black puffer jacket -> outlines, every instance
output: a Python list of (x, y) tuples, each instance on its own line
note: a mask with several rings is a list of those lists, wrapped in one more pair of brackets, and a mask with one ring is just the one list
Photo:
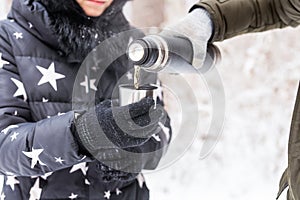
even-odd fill
[[(94, 86), (95, 74), (102, 66), (91, 66), (86, 75), (78, 85), (73, 85), (78, 70), (88, 51), (81, 51), (81, 48), (90, 50), (104, 39), (130, 27), (120, 10), (124, 4), (124, 0), (115, 0), (113, 5), (106, 12), (101, 19), (92, 19), (83, 15), (75, 20), (79, 23), (69, 23), (67, 18), (62, 18), (69, 8), (66, 6), (56, 14), (46, 10), (42, 3), (30, 0), (14, 0), (8, 19), (0, 22), (0, 128), (0, 171), (5, 177), (1, 199), (11, 200), (60, 199), (101, 199), (143, 200), (149, 198), (148, 190), (140, 173), (135, 180), (103, 182), (103, 171), (98, 167), (99, 163), (91, 158), (81, 154), (72, 127), (75, 117), (72, 108), (72, 91), (73, 87), (81, 88), (86, 94), (97, 89), (96, 98), (97, 102), (109, 98), (118, 98), (111, 95), (117, 82), (132, 81), (132, 71), (129, 63), (122, 57), (110, 66), (100, 80), (98, 86)], [(167, 142), (166, 138), (161, 134), (161, 141), (152, 138), (145, 144), (144, 148), (158, 149)], [(90, 21), (97, 22), (98, 26), (78, 26)], [(156, 77), (152, 75), (144, 79), (148, 82), (156, 82)], [(129, 36), (120, 48), (125, 48), (130, 40)], [(158, 159), (151, 161), (154, 167), (158, 164)], [(82, 44), (79, 35), (89, 43)], [(59, 6), (62, 2), (51, 0)], [(65, 22), (63, 27), (59, 26), (59, 22)], [(73, 12), (80, 12), (78, 6)], [(75, 99), (79, 102), (87, 99)]]

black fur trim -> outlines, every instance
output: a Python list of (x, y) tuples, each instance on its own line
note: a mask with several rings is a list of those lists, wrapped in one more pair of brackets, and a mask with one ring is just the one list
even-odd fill
[(122, 8), (128, 0), (114, 0), (112, 4), (107, 8), (101, 16), (97, 17), (89, 17), (84, 14), (84, 12), (75, 0), (68, 0), (64, 1), (56, 0), (35, 0), (42, 3), (47, 10), (51, 22), (50, 27), (56, 35), (58, 40), (59, 48), (62, 51), (67, 55), (73, 54), (76, 58), (82, 59), (86, 57), (88, 53), (102, 41), (116, 34), (129, 29), (130, 25), (122, 13)]

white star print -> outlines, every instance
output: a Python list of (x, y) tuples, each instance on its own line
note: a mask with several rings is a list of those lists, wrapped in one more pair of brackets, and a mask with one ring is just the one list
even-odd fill
[(82, 163), (81, 163), (74, 165), (73, 166), (70, 171), (69, 173), (72, 173), (78, 170), (81, 170), (84, 175), (86, 175), (86, 173), (88, 169), (88, 167), (86, 167), (86, 163), (84, 162)]
[(6, 196), (5, 196), (3, 192), (0, 197), (0, 200), (4, 200)]
[(4, 65), (9, 64), (9, 62), (2, 59), (2, 53), (0, 53), (0, 68), (3, 68)]
[(36, 149), (32, 148), (32, 152), (28, 152), (22, 151), (24, 155), (32, 159), (31, 164), (31, 168), (33, 169), (37, 163), (38, 161), (40, 165), (46, 165), (39, 159), (39, 155), (45, 150), (43, 149)]
[(104, 193), (104, 198), (109, 199), (110, 199), (111, 194), (110, 191), (110, 190), (106, 191)]
[(131, 44), (133, 41), (133, 37), (130, 37), (129, 39), (129, 43), (127, 44)]
[(16, 176), (7, 176), (6, 186), (7, 185), (9, 185), (14, 192), (15, 186), (15, 185), (21, 183), (14, 177)]
[(23, 33), (17, 32), (13, 33), (13, 34), (17, 40), (19, 39), (23, 39)]
[(139, 184), (140, 188), (143, 188), (143, 185), (145, 181), (144, 176), (140, 173), (139, 175), (138, 173), (137, 180)]
[(126, 75), (128, 80), (132, 80), (133, 78), (133, 76), (131, 72), (127, 72), (127, 74)]
[(53, 174), (53, 172), (49, 172), (47, 173), (42, 176), (39, 176), (45, 180), (47, 180), (47, 178)]
[(79, 115), (80, 116), (82, 115), (80, 113), (76, 113), (76, 111), (74, 115), (75, 119), (78, 119)]
[(86, 179), (85, 178), (85, 183), (86, 185), (90, 185), (90, 182)]
[(14, 97), (23, 96), (25, 102), (27, 100), (27, 96), (23, 83), (16, 79), (12, 78), (11, 79), (13, 82), (17, 87), (17, 89), (13, 96)]
[(3, 133), (6, 135), (10, 129), (18, 128), (20, 126), (16, 125), (11, 125), (7, 127), (0, 132)]
[(17, 136), (20, 134), (18, 132), (14, 132), (12, 136), (10, 136), (11, 138), (11, 142), (17, 139)]
[(40, 199), (42, 191), (42, 190), (39, 186), (39, 181), (40, 181), (38, 177), (37, 179), (33, 186), (30, 190), (30, 196), (29, 200), (35, 200)]
[(69, 199), (75, 199), (79, 196), (77, 194), (71, 193), (71, 196), (70, 194)]
[(17, 114), (18, 116), (18, 111), (16, 109), (14, 112), (15, 117)]
[(87, 93), (89, 93), (89, 90), (92, 89), (96, 91), (97, 91), (97, 89), (95, 85), (96, 79), (93, 79), (89, 80), (89, 84), (88, 82), (88, 78), (89, 77), (85, 76), (85, 81), (81, 82), (80, 85), (84, 87), (85, 87), (86, 94)]
[(160, 122), (158, 123), (160, 127), (161, 127), (163, 131), (166, 136), (167, 141), (169, 141), (170, 137), (170, 128), (169, 128), (165, 126)]
[(159, 135), (157, 134), (156, 134), (152, 136), (156, 141), (160, 142), (161, 140)]
[(59, 112), (58, 113), (57, 115), (60, 116), (64, 115), (66, 113), (61, 112), (63, 113)]
[(64, 164), (62, 163), (66, 160), (64, 160), (60, 157), (56, 158), (58, 157), (53, 157), (55, 158), (55, 162), (57, 162), (61, 164)]
[(33, 26), (31, 22), (28, 22), (28, 25), (30, 29), (34, 27)]
[(43, 97), (42, 99), (42, 103), (43, 101), (44, 103), (49, 101), (50, 100)]
[(43, 75), (38, 84), (38, 86), (44, 84), (44, 83), (48, 83), (52, 86), (55, 91), (57, 91), (57, 82), (55, 82), (59, 79), (65, 78), (65, 75), (61, 74), (55, 72), (55, 66), (53, 61), (48, 68), (49, 69), (46, 69), (40, 66), (36, 66), (37, 68), (42, 74)]
[(84, 160), (87, 156), (83, 156), (79, 161), (80, 161)]
[(119, 188), (116, 188), (116, 195), (120, 195), (122, 192), (123, 191), (119, 190)]
[(16, 22), (15, 21), (14, 19), (12, 19), (8, 21), (12, 22)]

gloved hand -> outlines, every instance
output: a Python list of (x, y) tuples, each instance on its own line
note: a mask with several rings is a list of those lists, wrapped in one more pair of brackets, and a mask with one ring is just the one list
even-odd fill
[(139, 102), (119, 107), (111, 107), (111, 100), (106, 100), (95, 106), (95, 108), (90, 109), (76, 120), (76, 128), (80, 143), (91, 153), (106, 147), (110, 148), (117, 147), (122, 149), (141, 145), (147, 141), (152, 135), (158, 133), (161, 129), (158, 123), (166, 119), (165, 112), (160, 105), (155, 109), (153, 108), (154, 104), (154, 100), (149, 98), (144, 98)]
[(175, 24), (172, 25), (163, 30), (161, 34), (169, 36), (175, 35), (179, 36), (182, 35), (186, 37), (191, 41), (193, 45), (194, 55), (194, 59), (192, 63), (194, 67), (198, 68), (202, 67), (204, 60), (206, 55), (208, 42), (212, 35), (213, 29), (213, 25), (208, 12), (204, 9), (200, 8), (196, 8), (190, 13), (185, 17)]

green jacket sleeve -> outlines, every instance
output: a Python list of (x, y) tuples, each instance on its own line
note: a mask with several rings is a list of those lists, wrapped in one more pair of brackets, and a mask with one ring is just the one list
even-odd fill
[(288, 26), (292, 26), (294, 27), (300, 24), (300, 0), (203, 0), (196, 5), (192, 9), (199, 7), (206, 9), (210, 14), (212, 18), (214, 26), (214, 34), (212, 37), (212, 41), (219, 41), (238, 35), (245, 33), (265, 31), (270, 29), (281, 28)]

